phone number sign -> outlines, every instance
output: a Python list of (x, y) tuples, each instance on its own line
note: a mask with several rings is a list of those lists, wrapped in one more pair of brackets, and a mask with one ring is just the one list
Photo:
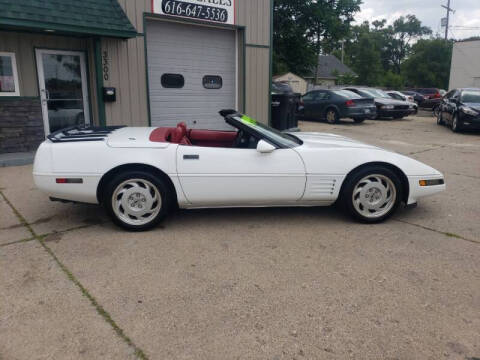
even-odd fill
[(212, 22), (228, 24), (235, 24), (235, 0), (153, 0), (153, 13), (174, 16), (190, 18), (195, 19)]

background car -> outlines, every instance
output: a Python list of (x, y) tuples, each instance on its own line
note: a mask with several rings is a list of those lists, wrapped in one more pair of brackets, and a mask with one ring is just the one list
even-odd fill
[(417, 103), (417, 105), (421, 106), (421, 105), (425, 99), (425, 97), (421, 94), (417, 92), (413, 91), (401, 91), (402, 94), (408, 95), (413, 97), (415, 103)]
[(377, 109), (377, 118), (387, 118), (400, 119), (411, 114), (415, 112), (413, 104), (403, 101), (392, 99), (387, 93), (382, 90), (373, 88), (363, 88), (347, 87), (343, 89), (345, 89), (356, 93), (363, 97), (373, 98)]
[(442, 98), (442, 94), (440, 93), (440, 89), (436, 88), (414, 88), (416, 89), (411, 89), (409, 90), (415, 91), (423, 95), (425, 100), (421, 103), (421, 107), (428, 108), (432, 108), (432, 109), (441, 102)]
[(452, 131), (457, 132), (463, 130), (480, 130), (480, 88), (464, 88), (462, 89), (454, 89), (447, 93), (443, 99), (439, 107), (439, 111), (437, 117), (437, 124), (451, 126)]
[(333, 124), (338, 122), (340, 118), (352, 118), (356, 123), (360, 123), (369, 118), (375, 118), (376, 114), (376, 107), (372, 98), (366, 98), (347, 90), (314, 90), (305, 94), (300, 101), (299, 115), (306, 119), (325, 120), (329, 123)]
[(394, 99), (404, 101), (406, 101), (410, 103), (414, 106), (414, 110), (416, 110), (412, 113), (415, 114), (418, 112), (418, 106), (415, 102), (413, 96), (409, 95), (402, 94), (401, 92), (392, 90), (389, 90), (385, 92)]

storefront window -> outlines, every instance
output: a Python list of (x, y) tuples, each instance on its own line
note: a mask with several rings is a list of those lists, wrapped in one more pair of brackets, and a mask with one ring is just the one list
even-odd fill
[(11, 53), (0, 52), (0, 96), (20, 96), (19, 90), (15, 54)]

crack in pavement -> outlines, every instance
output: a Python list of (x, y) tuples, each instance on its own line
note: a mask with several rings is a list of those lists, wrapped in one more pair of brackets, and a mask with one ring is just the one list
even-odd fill
[(476, 244), (480, 244), (480, 240), (469, 239), (457, 234), (446, 232), (432, 228), (423, 225), (412, 223), (407, 221), (394, 218), (392, 221), (396, 221), (402, 223), (417, 227), (434, 232), (440, 234), (450, 237), (455, 238), (469, 242)]
[[(32, 235), (31, 240), (37, 240), (44, 249), (53, 259), (67, 277), (73, 283), (90, 302), (100, 316), (112, 327), (116, 334), (134, 350), (136, 357), (142, 360), (148, 360), (148, 358), (142, 349), (139, 348), (125, 333), (122, 328), (119, 327), (108, 312), (104, 308), (90, 293), (84, 286), (60, 260), (49, 246), (45, 242), (44, 240), (46, 236), (36, 234), (32, 227), (4, 194), (0, 189), (0, 194), (15, 214), (23, 226), (25, 226)], [(94, 225), (86, 225), (90, 227)]]

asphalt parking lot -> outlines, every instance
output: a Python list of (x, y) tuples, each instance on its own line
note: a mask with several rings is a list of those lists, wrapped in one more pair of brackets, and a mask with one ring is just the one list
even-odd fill
[(442, 171), (446, 175), (447, 191), (435, 197), (423, 199), (415, 209), (401, 210), (388, 222), (374, 226), (355, 223), (334, 208), (204, 210), (178, 212), (154, 231), (137, 234), (121, 231), (110, 222), (99, 207), (53, 203), (35, 189), (31, 177), (31, 166), (0, 168), (0, 359), (311, 359), (480, 359), (480, 134), (455, 134), (445, 127), (438, 127), (432, 117), (411, 117), (401, 120), (367, 121), (361, 125), (346, 121), (334, 126), (323, 123), (300, 122), (303, 131), (324, 131), (352, 137), (409, 155)]

